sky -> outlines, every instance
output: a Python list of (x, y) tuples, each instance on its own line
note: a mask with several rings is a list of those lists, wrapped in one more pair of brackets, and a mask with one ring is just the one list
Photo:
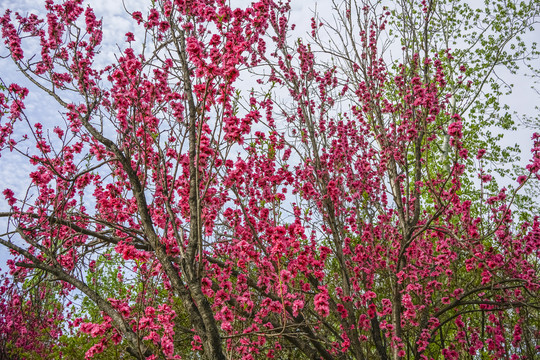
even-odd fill
[[(130, 11), (143, 10), (149, 7), (150, 0), (127, 0), (123, 1), (109, 0), (90, 0), (86, 1), (94, 10), (98, 18), (102, 18), (103, 22), (104, 40), (101, 56), (97, 59), (104, 64), (112, 62), (118, 45), (125, 46), (125, 33), (132, 32), (137, 36), (140, 31), (126, 13), (124, 6)], [(61, 124), (61, 118), (59, 114), (59, 108), (27, 81), (7, 59), (0, 59), (0, 77), (7, 83), (15, 82), (27, 86), (30, 90), (30, 94), (25, 103), (27, 108), (27, 115), (33, 119), (38, 118), (45, 124)], [(24, 157), (13, 153), (2, 153), (0, 160), (0, 192), (9, 187), (19, 196), (23, 195), (26, 190), (28, 182), (28, 174), (32, 168)], [(535, 114), (534, 104), (539, 103), (539, 95), (530, 89), (531, 81), (522, 77), (506, 74), (508, 81), (516, 83), (516, 91), (506, 99), (512, 108), (521, 114)], [(297, 33), (308, 32), (312, 12), (316, 8), (322, 16), (331, 12), (331, 1), (323, 0), (316, 2), (297, 0), (292, 0), (291, 22), (297, 24)], [(9, 8), (22, 13), (44, 13), (43, 2), (39, 0), (5, 0), (0, 3), (0, 14), (4, 13), (5, 9)], [(523, 158), (526, 163), (527, 151), (531, 146), (530, 137), (532, 130), (522, 127), (518, 132), (510, 134), (505, 138), (509, 145), (519, 141), (523, 146)], [(0, 249), (0, 269), (6, 261), (7, 255), (5, 249)], [(251, 1), (245, 0), (230, 0), (231, 4), (241, 7)], [(527, 37), (525, 41), (531, 42), (540, 39), (537, 32)], [(8, 206), (1, 197), (0, 202), (0, 211), (8, 211)], [(5, 219), (0, 219), (0, 227), (3, 231), (6, 225)], [(0, 55), (6, 55), (6, 50), (0, 46)]]

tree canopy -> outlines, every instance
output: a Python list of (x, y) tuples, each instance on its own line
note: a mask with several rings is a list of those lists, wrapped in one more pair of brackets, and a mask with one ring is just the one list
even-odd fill
[[(447, 0), (334, 1), (331, 14), (314, 13), (303, 34), (290, 21), (292, 1), (257, 0), (241, 8), (223, 0), (151, 0), (147, 8), (128, 13), (140, 31), (123, 34), (103, 34), (102, 22), (83, 0), (46, 1), (44, 15), (7, 12), (0, 18), (5, 61), (11, 61), (32, 88), (2, 80), (0, 98), (0, 153), (17, 152), (31, 164), (26, 192), (3, 188), (2, 218), (10, 222), (0, 241), (10, 252), (9, 273), (0, 289), (0, 358), (187, 359), (534, 359), (540, 350), (540, 225), (536, 194), (540, 169), (540, 134), (531, 134), (532, 153), (526, 154), (527, 166), (513, 166), (520, 147), (503, 143), (502, 131), (518, 127), (502, 96), (513, 88), (500, 78), (500, 70), (538, 76), (536, 44), (522, 40), (538, 25), (539, 1), (494, 0), (477, 9), (465, 2)], [(39, 113), (26, 110), (28, 91), (38, 91), (62, 109), (56, 119), (41, 118)], [(103, 64), (99, 52), (107, 35), (119, 44), (115, 62)]]

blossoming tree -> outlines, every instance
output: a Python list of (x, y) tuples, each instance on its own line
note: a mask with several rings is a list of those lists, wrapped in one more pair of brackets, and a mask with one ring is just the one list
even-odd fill
[[(430, 1), (389, 4), (348, 1), (335, 5), (335, 23), (312, 18), (310, 37), (293, 39), (289, 2), (262, 0), (237, 10), (222, 0), (155, 0), (148, 11), (129, 14), (143, 28), (144, 39), (128, 32), (115, 62), (101, 68), (96, 60), (102, 39), (101, 22), (81, 0), (45, 1), (46, 17), (7, 13), (0, 19), (6, 52), (23, 75), (64, 110), (62, 120), (54, 124), (26, 112), (24, 102), (29, 90), (17, 84), (4, 84), (0, 141), (1, 152), (16, 151), (28, 158), (33, 168), (26, 197), (17, 197), (11, 189), (4, 190), (10, 227), (0, 240), (11, 252), (10, 272), (37, 285), (39, 279), (58, 284), (45, 294), (62, 299), (84, 298), (83, 307), (64, 324), (98, 340), (85, 352), (88, 359), (112, 346), (136, 359), (231, 358), (383, 359), (534, 358), (540, 344), (538, 258), (540, 246), (540, 222), (536, 215), (516, 224), (513, 204), (518, 189), (537, 179), (540, 168), (540, 137), (534, 134), (532, 158), (513, 189), (499, 189), (483, 166), (501, 151), (496, 139), (480, 132), (509, 119), (487, 116), (499, 110), (494, 69), (499, 65), (514, 66), (526, 53), (526, 46), (515, 38), (535, 23), (539, 9), (532, 3), (513, 4), (501, 18), (487, 7), (481, 20), (467, 5)], [(469, 21), (490, 23), (500, 36), (489, 36), (489, 29), (468, 39)], [(398, 62), (390, 56), (386, 41), (396, 35), (400, 41)], [(25, 41), (38, 41), (39, 53), (26, 54)], [(449, 50), (452, 35), (465, 43), (463, 49)], [(241, 84), (253, 78), (251, 91)], [(468, 174), (479, 174), (478, 183), (469, 179)], [(495, 92), (484, 94), (490, 83)]]

